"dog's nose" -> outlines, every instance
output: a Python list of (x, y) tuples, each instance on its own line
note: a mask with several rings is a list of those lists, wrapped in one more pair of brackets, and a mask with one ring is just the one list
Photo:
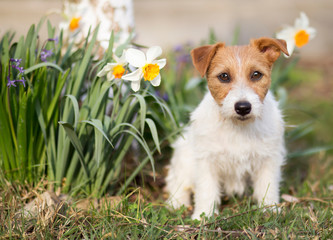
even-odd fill
[(244, 116), (250, 113), (251, 111), (251, 106), (250, 102), (246, 101), (240, 101), (236, 103), (234, 107), (235, 107), (235, 109), (236, 113), (242, 116)]

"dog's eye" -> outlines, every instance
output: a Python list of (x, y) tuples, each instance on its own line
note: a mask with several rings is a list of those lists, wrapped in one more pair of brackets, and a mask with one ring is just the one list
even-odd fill
[(230, 77), (228, 73), (222, 73), (217, 76), (220, 81), (224, 83), (229, 83), (231, 81)]
[(251, 75), (251, 80), (253, 81), (257, 81), (261, 79), (263, 75), (263, 74), (258, 71), (254, 71)]

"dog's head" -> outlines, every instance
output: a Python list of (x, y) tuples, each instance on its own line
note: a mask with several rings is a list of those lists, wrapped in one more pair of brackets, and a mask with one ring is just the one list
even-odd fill
[(286, 44), (285, 40), (267, 38), (252, 39), (249, 45), (243, 46), (225, 46), (223, 42), (212, 45), (203, 46), (192, 50), (191, 54), (194, 66), (200, 73), (202, 77), (206, 75), (209, 89), (217, 104), (221, 106), (222, 114), (224, 118), (230, 118), (237, 121), (244, 121), (256, 118), (261, 115), (264, 99), (270, 87), (271, 79), (271, 71), (273, 63), (276, 61), (282, 52), (288, 55)]

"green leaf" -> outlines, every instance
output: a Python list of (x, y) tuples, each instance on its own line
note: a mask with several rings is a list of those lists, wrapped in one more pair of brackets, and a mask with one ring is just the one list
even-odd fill
[(174, 126), (177, 126), (176, 122), (171, 111), (167, 105), (160, 100), (153, 94), (149, 92), (147, 93), (153, 98), (154, 98), (157, 103), (165, 116), (165, 112), (167, 113), (169, 118), (170, 118), (172, 123), (173, 123)]
[(93, 36), (83, 57), (82, 61), (80, 64), (74, 84), (72, 89), (70, 90), (72, 91), (71, 94), (77, 98), (79, 97), (79, 92), (83, 83), (84, 77), (87, 71), (87, 69), (89, 69), (88, 65), (90, 62), (92, 54), (92, 51), (95, 45), (96, 39), (98, 34), (99, 26), (96, 27), (96, 28)]
[(8, 114), (3, 103), (1, 97), (0, 99), (0, 134), (0, 147), (1, 151), (0, 156), (1, 162), (0, 160), (1, 165), (3, 164), (4, 169), (7, 174), (11, 173), (12, 168), (15, 169), (16, 167), (15, 146), (14, 146), (12, 138), (17, 137), (11, 134), (9, 123)]
[(107, 136), (103, 129), (103, 127), (101, 121), (97, 119), (93, 119), (90, 121), (84, 120), (80, 122), (91, 124), (89, 125), (91, 125), (95, 127), (95, 129), (97, 129), (104, 137), (109, 143), (112, 147), (114, 147), (112, 143)]
[(85, 174), (88, 179), (90, 179), (90, 175), (87, 167), (84, 160), (83, 148), (81, 143), (78, 137), (75, 132), (73, 127), (68, 123), (60, 121), (59, 123), (64, 129), (72, 144), (78, 153), (79, 154), (79, 158)]
[(21, 57), (24, 53), (25, 52), (24, 49), (24, 38), (25, 37), (21, 36), (18, 42), (15, 52), (14, 58), (17, 59)]
[(327, 151), (333, 149), (333, 147), (331, 146), (317, 146), (315, 147), (309, 148), (304, 150), (298, 151), (293, 152), (288, 154), (287, 157), (289, 158), (302, 157), (316, 154), (318, 153)]
[[(17, 141), (18, 147), (17, 164), (18, 168), (19, 166), (19, 170), (23, 175), (21, 176), (23, 181), (25, 178), (26, 169), (32, 169), (32, 166), (28, 166), (27, 163), (27, 149), (28, 145), (27, 138), (27, 100), (27, 95), (25, 94), (24, 93), (20, 100), (19, 111), (18, 119), (17, 124)], [(28, 180), (32, 180), (31, 178)]]
[(106, 61), (107, 62), (111, 62), (111, 61), (113, 58), (113, 53), (114, 37), (114, 31), (112, 31), (111, 34), (109, 41), (109, 43), (108, 48), (104, 57), (104, 58)]
[(42, 62), (44, 63), (40, 63), (33, 66), (24, 70), (26, 71), (23, 73), (27, 74), (34, 71), (39, 68), (46, 67), (52, 67), (60, 71), (61, 72), (63, 72), (63, 70), (57, 65), (53, 63), (49, 62)]
[(159, 140), (157, 132), (157, 129), (155, 124), (153, 120), (149, 118), (145, 118), (147, 119), (145, 120), (148, 125), (150, 129), (150, 131), (152, 135), (152, 137), (158, 152), (161, 154), (161, 148), (160, 150)]
[(295, 127), (294, 129), (290, 130), (286, 133), (286, 137), (289, 142), (292, 141), (294, 141), (301, 138), (305, 136), (311, 132), (313, 131), (313, 121), (311, 120), (306, 122), (305, 122)]
[(143, 96), (138, 94), (132, 94), (138, 99), (140, 106), (140, 118), (141, 130), (141, 134), (143, 134), (144, 130), (146, 115), (147, 111), (147, 107), (146, 102)]
[[(1, 63), (4, 65), (2, 66), (7, 66), (9, 61), (9, 44), (8, 35), (6, 34), (2, 40), (1, 49), (0, 48), (1, 56)], [(5, 72), (7, 71), (2, 70), (2, 79), (6, 79), (5, 76)]]
[(79, 119), (79, 105), (76, 99), (73, 95), (65, 95), (65, 97), (67, 97), (71, 100), (74, 110), (74, 130), (76, 130)]
[[(127, 133), (133, 136), (143, 148), (148, 156), (151, 163), (152, 169), (154, 174), (155, 172), (155, 170), (154, 159), (152, 155), (152, 153), (149, 148), (144, 138), (143, 139), (140, 135), (126, 129), (121, 131), (114, 135), (117, 136), (119, 134), (123, 133)], [(137, 129), (133, 126), (132, 127), (131, 125), (132, 129), (136, 129), (136, 132), (139, 133)], [(132, 124), (125, 124), (129, 126)]]
[(47, 122), (49, 122), (50, 121), (52, 116), (58, 109), (56, 109), (57, 103), (58, 105), (60, 95), (63, 89), (65, 83), (70, 71), (70, 69), (68, 69), (63, 75), (60, 73), (57, 81), (56, 88), (54, 95), (51, 101), (47, 110)]
[(192, 78), (186, 83), (185, 88), (186, 91), (190, 91), (194, 89), (199, 86), (202, 82), (202, 78), (198, 77), (194, 77)]

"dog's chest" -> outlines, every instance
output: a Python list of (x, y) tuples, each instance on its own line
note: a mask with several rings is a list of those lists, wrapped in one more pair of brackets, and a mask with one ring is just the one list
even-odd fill
[(195, 146), (196, 146), (196, 150), (201, 155), (208, 155), (204, 158), (212, 159), (213, 161), (217, 161), (221, 163), (246, 164), (251, 164), (251, 162), (264, 158), (268, 153), (271, 147), (270, 140), (261, 134), (257, 130), (246, 128), (243, 129), (239, 128), (235, 128), (228, 126), (210, 126), (210, 129), (206, 129), (205, 134), (200, 136), (197, 140)]

